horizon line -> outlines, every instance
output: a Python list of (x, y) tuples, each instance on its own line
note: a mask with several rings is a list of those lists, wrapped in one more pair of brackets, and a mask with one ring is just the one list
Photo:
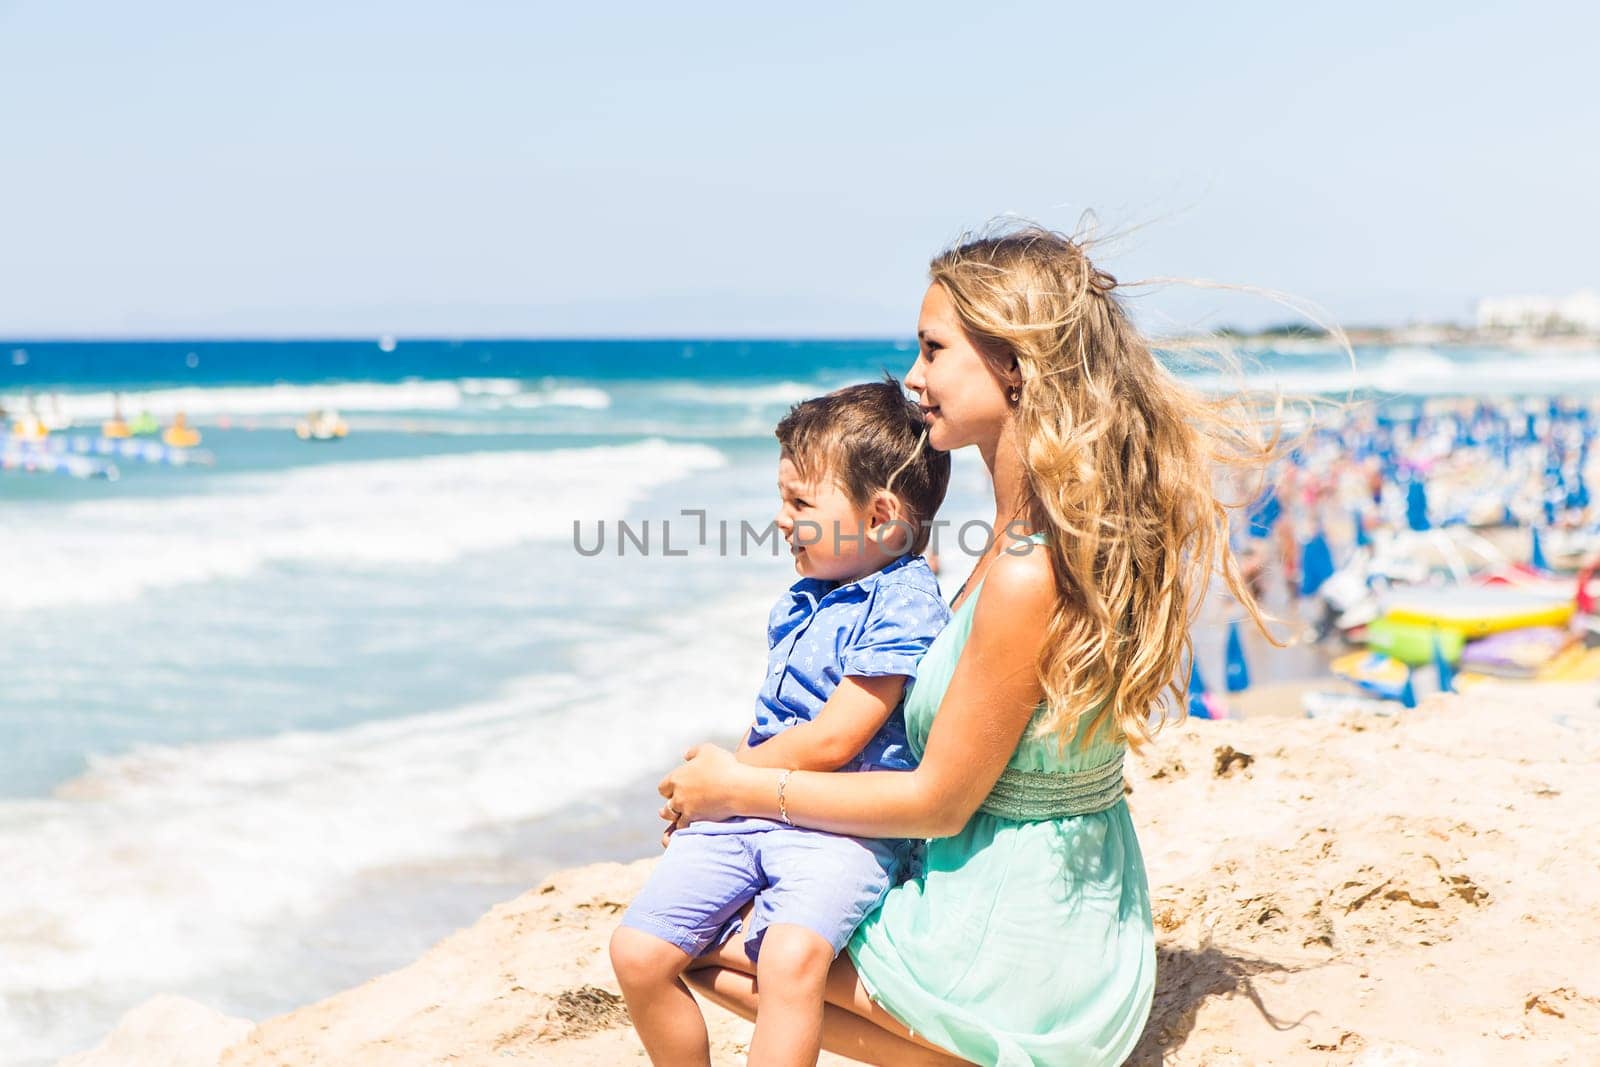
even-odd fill
[(364, 333), (312, 333), (204, 335), (161, 334), (42, 334), (29, 336), (0, 334), (0, 347), (33, 344), (160, 343), (184, 344), (259, 342), (276, 343), (343, 342), (378, 344), (388, 338), (398, 345), (406, 343), (547, 342), (649, 343), (838, 341), (893, 342), (914, 340), (914, 332), (899, 335), (852, 333), (780, 334), (724, 334), (710, 333), (701, 335), (593, 334), (432, 334)]

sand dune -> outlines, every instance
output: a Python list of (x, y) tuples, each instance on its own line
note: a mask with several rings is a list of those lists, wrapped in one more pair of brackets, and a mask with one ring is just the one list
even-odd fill
[[(1130, 1062), (1141, 1065), (1600, 1063), (1600, 848), (1594, 837), (1600, 802), (1600, 687), (1500, 686), (1432, 701), (1402, 717), (1339, 721), (1279, 719), (1187, 723), (1164, 733), (1155, 752), (1132, 764), (1131, 803), (1150, 874), (1160, 957), (1157, 996), (1145, 1036)], [(410, 966), (257, 1026), (175, 998), (158, 998), (130, 1014), (101, 1047), (62, 1062), (75, 1067), (156, 1063), (232, 1067), (643, 1063), (606, 962), (605, 943), (623, 905), (647, 875), (649, 860), (565, 871), (444, 940)], [(711, 1007), (718, 1063), (739, 1063), (749, 1027)]]

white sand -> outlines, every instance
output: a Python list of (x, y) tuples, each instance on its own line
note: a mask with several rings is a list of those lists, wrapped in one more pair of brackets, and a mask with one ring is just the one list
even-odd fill
[[(1600, 1063), (1600, 853), (1595, 831), (1600, 804), (1600, 687), (1499, 686), (1432, 701), (1404, 717), (1341, 722), (1289, 718), (1189, 723), (1167, 732), (1148, 759), (1132, 762), (1131, 803), (1151, 878), (1160, 957), (1156, 1001), (1143, 1042), (1130, 1062), (1143, 1065)], [(62, 1062), (78, 1067), (154, 1063), (235, 1067), (643, 1063), (606, 962), (605, 943), (621, 909), (649, 871), (647, 861), (565, 871), (441, 942), (414, 964), (255, 1027), (172, 997), (136, 1009), (98, 1049)], [(718, 1063), (740, 1062), (747, 1025), (710, 1007)]]

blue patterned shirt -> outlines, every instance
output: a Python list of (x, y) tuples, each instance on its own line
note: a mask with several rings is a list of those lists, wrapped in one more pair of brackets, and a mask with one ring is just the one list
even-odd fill
[[(748, 740), (753, 747), (793, 725), (814, 719), (843, 677), (907, 676), (909, 688), (921, 658), (951, 617), (934, 576), (923, 557), (907, 555), (860, 579), (844, 583), (805, 578), (797, 581), (772, 609), (768, 621), (769, 653), (767, 673), (756, 704), (755, 723)], [(910, 750), (901, 707), (896, 707), (882, 728), (843, 770), (910, 770), (916, 762)]]

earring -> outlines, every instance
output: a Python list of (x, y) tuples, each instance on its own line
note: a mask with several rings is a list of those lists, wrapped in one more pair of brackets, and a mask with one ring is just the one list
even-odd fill
[(1009, 390), (1008, 397), (1010, 403), (1015, 404), (1019, 403), (1020, 399), (1020, 387), (1014, 386)]

